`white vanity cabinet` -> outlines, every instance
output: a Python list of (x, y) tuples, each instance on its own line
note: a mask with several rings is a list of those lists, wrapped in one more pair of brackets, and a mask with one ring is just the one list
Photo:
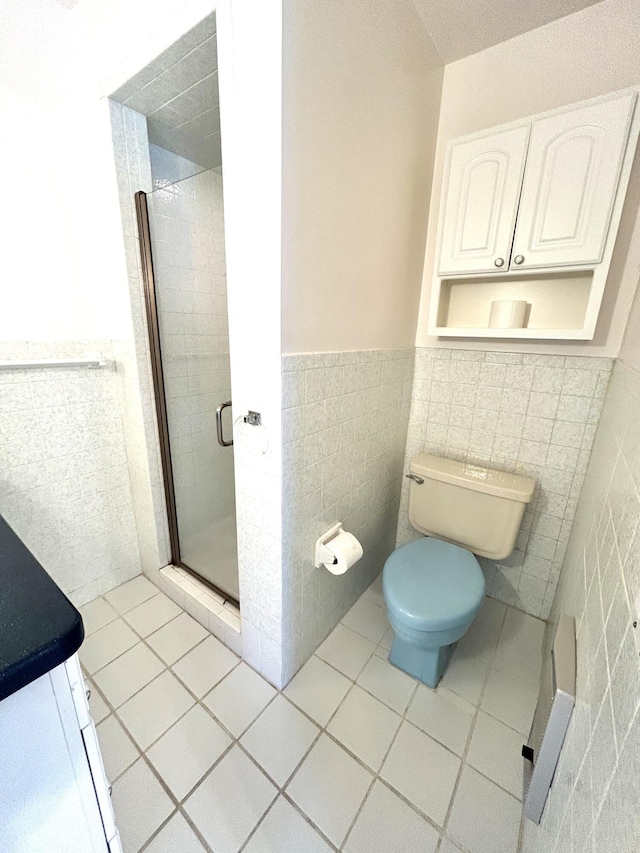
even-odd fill
[[(429, 333), (437, 336), (464, 337), (590, 340), (594, 335), (640, 129), (640, 115), (636, 90), (626, 90), (451, 141), (446, 155), (429, 316)], [(492, 301), (516, 300), (528, 303), (524, 328), (503, 329), (488, 327)]]
[(76, 654), (70, 659), (6, 698), (0, 704), (0, 853), (122, 853), (110, 799), (109, 784), (106, 778), (93, 722), (90, 718), (85, 688)]

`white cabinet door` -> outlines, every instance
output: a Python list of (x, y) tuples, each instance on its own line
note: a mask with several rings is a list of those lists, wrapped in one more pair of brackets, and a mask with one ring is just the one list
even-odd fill
[(526, 155), (530, 125), (526, 124), (514, 129), (454, 144), (449, 151), (442, 196), (444, 212), (442, 223), (440, 257), (438, 270), (440, 275), (504, 271), (508, 269), (509, 259)]
[(632, 93), (620, 97), (539, 120), (533, 123), (511, 261), (511, 269), (597, 263), (601, 261), (628, 136), (636, 95)]

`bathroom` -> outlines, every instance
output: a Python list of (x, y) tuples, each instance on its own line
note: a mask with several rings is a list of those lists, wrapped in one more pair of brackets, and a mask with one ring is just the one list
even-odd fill
[[(611, 221), (599, 261), (541, 275), (506, 271), (511, 301), (526, 301), (528, 315), (509, 331), (489, 327), (489, 304), (506, 298), (498, 273), (439, 277), (449, 143), (503, 126), (527, 129), (535, 116), (638, 92), (640, 13), (632, 0), (520, 4), (515, 20), (507, 2), (459, 6), (424, 0), (356, 0), (350, 3), (262, 0), (116, 0), (9, 0), (0, 11), (4, 235), (0, 353), (0, 514), (83, 619), (76, 684), (90, 691), (86, 727), (94, 726), (111, 794), (94, 814), (111, 813), (114, 829), (92, 847), (31, 812), (26, 782), (1, 812), (0, 850), (198, 851), (380, 850), (479, 853), (638, 849), (640, 698), (638, 615), (640, 607), (640, 462), (636, 425), (640, 417), (640, 157), (629, 140), (606, 212)], [(422, 453), (535, 481), (509, 557), (477, 557), (484, 587), (483, 605), (458, 643), (435, 690), (388, 662), (393, 639), (380, 572), (395, 549), (424, 539), (409, 519), (414, 460)], [(575, 705), (540, 823), (523, 814), (523, 755), (561, 616), (575, 618)], [(317, 565), (315, 545), (338, 522), (361, 543), (363, 555), (342, 575)], [(31, 624), (42, 627), (26, 573), (3, 574), (0, 631), (14, 595), (32, 594)], [(48, 748), (43, 701), (23, 714), (24, 730), (43, 751)], [(57, 777), (35, 763), (27, 779), (50, 794)], [(47, 676), (42, 677), (0, 700), (0, 714)], [(623, 131), (637, 137), (638, 106)], [(97, 365), (53, 365), (71, 358)]]

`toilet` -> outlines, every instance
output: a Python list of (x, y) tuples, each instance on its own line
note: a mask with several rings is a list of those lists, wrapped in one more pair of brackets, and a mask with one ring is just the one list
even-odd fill
[(486, 589), (484, 574), (474, 554), (494, 560), (505, 559), (513, 550), (526, 505), (531, 501), (535, 484), (531, 478), (494, 470), (423, 453), (411, 461), (408, 515), (411, 525), (425, 536), (396, 549), (386, 561), (383, 571), (383, 593), (394, 637), (389, 659), (392, 664), (431, 687), (436, 687), (453, 653), (456, 643), (469, 629), (482, 604)]

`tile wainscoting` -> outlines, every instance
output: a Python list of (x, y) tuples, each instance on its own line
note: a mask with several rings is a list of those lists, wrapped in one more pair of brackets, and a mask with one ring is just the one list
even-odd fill
[(572, 850), (629, 853), (638, 850), (640, 785), (637, 765), (640, 752), (640, 628), (634, 628), (640, 584), (640, 373), (618, 360), (613, 371), (558, 586), (547, 633), (549, 642), (561, 611), (577, 618), (577, 701), (559, 764), (540, 827), (524, 821), (523, 852), (534, 853)]
[[(282, 357), (283, 407), (283, 612), (285, 683), (307, 659), (381, 570), (386, 557), (394, 549), (413, 369), (413, 349), (400, 349), (287, 355)], [(338, 520), (362, 542), (365, 557), (342, 577), (313, 566), (315, 540)]]
[[(538, 617), (547, 618), (551, 607), (612, 366), (612, 359), (430, 348), (417, 348), (405, 465), (417, 454), (424, 451), (533, 477), (537, 485), (532, 503), (527, 508), (513, 555), (499, 564), (481, 558), (489, 595)], [(408, 484), (403, 481), (397, 544), (403, 544), (420, 535), (409, 526), (407, 515)]]
[(0, 370), (0, 512), (64, 591), (78, 606), (141, 572), (121, 412), (121, 380), (110, 340), (78, 342), (11, 342), (0, 347), (0, 358), (8, 360), (82, 358), (86, 352), (100, 351), (107, 361), (105, 368), (57, 367), (22, 370)]

